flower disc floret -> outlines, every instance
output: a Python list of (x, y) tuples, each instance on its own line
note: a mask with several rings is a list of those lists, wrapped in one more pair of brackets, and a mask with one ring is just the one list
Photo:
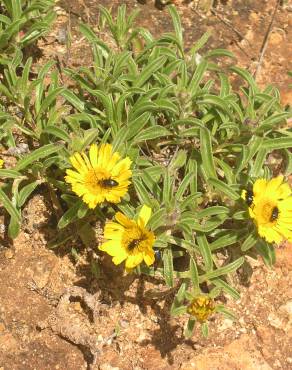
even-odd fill
[(213, 299), (206, 295), (200, 294), (193, 299), (187, 308), (187, 311), (190, 315), (195, 317), (198, 321), (203, 322), (207, 320), (215, 310), (215, 305)]
[[(292, 242), (292, 198), (291, 189), (288, 183), (283, 183), (283, 176), (279, 176), (270, 180), (260, 179), (256, 180), (253, 186), (252, 197), (252, 201), (249, 205), (249, 216), (253, 219), (258, 230), (259, 235), (271, 243), (274, 242), (278, 244), (285, 240)], [(246, 200), (247, 192), (245, 189), (242, 193), (242, 197)]]
[(89, 157), (84, 153), (75, 153), (70, 157), (70, 161), (74, 169), (67, 169), (65, 179), (66, 182), (71, 184), (72, 191), (82, 198), (85, 203), (88, 204), (89, 208), (94, 208), (99, 204), (105, 201), (113, 203), (119, 203), (126, 193), (131, 182), (129, 180), (133, 174), (130, 169), (131, 161), (128, 157), (121, 159), (119, 152), (113, 152), (111, 144), (101, 144), (99, 147), (95, 144), (91, 144), (89, 152)]
[(154, 233), (145, 227), (151, 215), (151, 210), (148, 206), (144, 205), (139, 213), (137, 221), (130, 219), (119, 211), (115, 216), (117, 222), (111, 221), (107, 222), (105, 226), (104, 233), (105, 242), (98, 248), (113, 257), (112, 262), (117, 265), (125, 261), (125, 265), (126, 269), (133, 269), (144, 261), (149, 266), (153, 264), (155, 260), (155, 254), (153, 248), (153, 246), (155, 239)]

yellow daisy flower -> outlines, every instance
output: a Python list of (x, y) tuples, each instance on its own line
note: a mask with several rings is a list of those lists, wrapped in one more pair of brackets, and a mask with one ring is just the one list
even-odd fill
[(107, 240), (98, 248), (113, 257), (112, 262), (117, 265), (125, 261), (126, 270), (134, 268), (144, 261), (149, 266), (153, 264), (155, 260), (155, 254), (153, 248), (153, 246), (155, 239), (154, 233), (146, 228), (147, 223), (151, 216), (151, 210), (148, 206), (144, 205), (139, 213), (137, 221), (130, 219), (120, 212), (116, 213), (115, 218), (117, 222), (110, 221), (106, 223), (104, 231), (104, 238)]
[(215, 305), (213, 299), (206, 295), (200, 294), (193, 299), (187, 308), (187, 311), (190, 315), (195, 317), (198, 321), (203, 322), (207, 320), (215, 310)]
[(1, 158), (0, 160), (0, 169), (3, 168), (4, 164), (4, 162)]
[(89, 208), (95, 208), (99, 204), (105, 201), (118, 204), (128, 191), (128, 187), (130, 183), (129, 179), (133, 173), (130, 169), (131, 161), (128, 157), (121, 159), (119, 152), (112, 152), (112, 145), (108, 144), (101, 144), (99, 147), (95, 144), (91, 144), (89, 151), (89, 157), (83, 153), (76, 153), (70, 157), (70, 162), (76, 171), (67, 168), (66, 172), (65, 181), (71, 184), (72, 190), (88, 204)]
[(270, 243), (274, 242), (278, 244), (285, 240), (292, 242), (292, 196), (291, 189), (288, 183), (283, 183), (283, 176), (279, 176), (270, 180), (259, 179), (254, 183), (252, 192), (244, 190), (242, 193), (242, 197), (247, 203), (249, 207), (249, 215), (254, 221), (257, 227), (259, 235), (264, 238)]

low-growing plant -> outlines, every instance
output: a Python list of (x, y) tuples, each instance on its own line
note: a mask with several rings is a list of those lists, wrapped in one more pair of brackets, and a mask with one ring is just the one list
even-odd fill
[(54, 2), (53, 0), (0, 0), (0, 64), (7, 64), (14, 52), (25, 47), (36, 40), (46, 32), (48, 31), (55, 18), (55, 14), (52, 9)]
[[(76, 84), (73, 90), (60, 85), (59, 77), (52, 63), (45, 63), (34, 80), (29, 79), (31, 60), (27, 61), (21, 73), (16, 72), (20, 57), (7, 65), (3, 76), (0, 103), (1, 141), (5, 147), (16, 147), (19, 134), (28, 143), (30, 153), (20, 155), (14, 168), (0, 169), (0, 177), (5, 179), (0, 194), (2, 204), (10, 215), (9, 236), (16, 237), (21, 227), (21, 210), (26, 201), (39, 184), (47, 184), (53, 195), (53, 202), (61, 216), (58, 222), (59, 234), (51, 243), (51, 247), (56, 247), (78, 234), (87, 247), (97, 249), (89, 236), (94, 232), (92, 221), (99, 220), (104, 224), (104, 238), (98, 249), (112, 255), (114, 264), (124, 263), (127, 273), (144, 274), (163, 277), (167, 286), (176, 294), (171, 309), (171, 315), (189, 314), (189, 318), (186, 328), (186, 335), (191, 336), (196, 321), (201, 322), (203, 336), (208, 334), (208, 317), (216, 311), (230, 317), (234, 316), (216, 299), (222, 292), (238, 300), (240, 294), (231, 284), (230, 275), (245, 263), (244, 254), (260, 254), (270, 267), (275, 261), (274, 245), (291, 238), (291, 189), (278, 174), (280, 164), (283, 175), (291, 173), (291, 131), (285, 123), (292, 114), (281, 107), (279, 91), (271, 85), (261, 91), (249, 72), (236, 66), (232, 52), (220, 49), (200, 53), (211, 34), (204, 34), (189, 51), (185, 51), (181, 23), (174, 6), (168, 7), (174, 26), (174, 33), (166, 33), (156, 40), (147, 29), (133, 27), (136, 13), (127, 16), (126, 8), (121, 6), (115, 20), (108, 10), (101, 7), (99, 27), (100, 33), (96, 34), (87, 24), (81, 24), (80, 29), (92, 51), (92, 60), (88, 65), (62, 71)], [(235, 78), (244, 84), (235, 91), (230, 81)], [(50, 83), (45, 83), (44, 76), (50, 72)], [(102, 38), (105, 32), (109, 35), (106, 43)], [(276, 167), (273, 158), (275, 152), (278, 158)]]

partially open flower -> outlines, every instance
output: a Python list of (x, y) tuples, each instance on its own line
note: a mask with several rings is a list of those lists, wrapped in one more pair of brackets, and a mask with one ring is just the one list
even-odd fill
[(292, 242), (292, 198), (291, 189), (288, 183), (283, 183), (283, 176), (279, 176), (270, 180), (259, 179), (254, 183), (252, 192), (243, 190), (242, 194), (242, 198), (245, 199), (249, 207), (249, 215), (254, 221), (257, 227), (259, 235), (264, 238), (270, 243), (274, 242), (278, 244), (285, 240)]
[(100, 203), (107, 201), (113, 203), (119, 203), (122, 197), (127, 193), (130, 182), (129, 179), (133, 173), (130, 169), (131, 161), (128, 157), (121, 159), (119, 152), (112, 152), (112, 146), (109, 144), (102, 144), (98, 147), (96, 144), (92, 144), (89, 151), (89, 157), (83, 153), (75, 153), (70, 159), (72, 165), (76, 171), (69, 169), (66, 172), (65, 181), (71, 184), (72, 190), (88, 204), (89, 208), (95, 208)]
[(187, 311), (190, 315), (195, 317), (198, 321), (203, 322), (207, 320), (212, 314), (215, 310), (215, 304), (213, 299), (206, 295), (201, 294), (201, 295), (196, 296), (191, 302), (187, 308)]
[(104, 238), (107, 240), (98, 248), (103, 251), (104, 251), (113, 257), (112, 262), (117, 265), (126, 260), (125, 266), (127, 270), (131, 269), (142, 263), (143, 260), (149, 266), (153, 264), (155, 260), (155, 256), (153, 246), (155, 239), (154, 233), (146, 228), (147, 223), (151, 215), (151, 210), (148, 206), (144, 205), (141, 210), (138, 216), (138, 221), (130, 219), (120, 212), (116, 213), (115, 218), (117, 222), (110, 221), (106, 223), (104, 231)]

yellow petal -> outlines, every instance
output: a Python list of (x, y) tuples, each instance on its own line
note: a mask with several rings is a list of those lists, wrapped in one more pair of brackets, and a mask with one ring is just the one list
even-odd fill
[(101, 167), (106, 168), (107, 165), (110, 159), (112, 150), (112, 146), (109, 144), (101, 144), (100, 146), (97, 165)]
[(286, 199), (279, 202), (278, 205), (279, 209), (282, 214), (283, 211), (283, 213), (287, 212), (292, 211), (292, 197), (290, 197)]
[(259, 179), (254, 183), (253, 188), (254, 197), (263, 195), (264, 194), (266, 190), (267, 182), (265, 179)]
[(116, 255), (112, 260), (115, 265), (117, 265), (123, 262), (128, 256), (128, 255), (124, 249), (122, 248), (120, 248), (119, 254)]
[(97, 167), (98, 157), (98, 148), (96, 144), (92, 144), (90, 147), (89, 154), (91, 164), (93, 168)]
[(87, 173), (87, 169), (85, 165), (84, 163), (84, 165), (80, 165), (79, 161), (76, 159), (75, 155), (74, 155), (70, 157), (70, 161), (72, 165), (78, 172), (82, 174)]
[(112, 168), (111, 172), (113, 177), (119, 177), (124, 171), (128, 171), (130, 167), (132, 162), (128, 156), (120, 161)]
[(151, 251), (147, 251), (144, 255), (144, 259), (145, 263), (149, 266), (153, 264), (155, 260), (155, 255), (153, 250)]
[(67, 169), (66, 172), (67, 176), (65, 177), (65, 181), (66, 181), (66, 177), (71, 178), (71, 180), (66, 182), (75, 181), (74, 182), (76, 181), (83, 182), (84, 176), (82, 175), (78, 172), (74, 171), (70, 169)]
[(289, 197), (290, 195), (291, 197), (291, 189), (288, 183), (285, 183), (281, 185), (280, 186), (278, 190), (278, 199), (285, 199)]
[(74, 156), (79, 165), (82, 169), (84, 171), (88, 171), (87, 163), (84, 160), (82, 156), (83, 155), (85, 155), (83, 152), (81, 156), (81, 154), (77, 152), (77, 153), (74, 154)]
[(141, 253), (137, 254), (136, 254), (128, 256), (127, 260), (126, 261), (126, 265), (125, 265), (127, 269), (130, 269), (135, 267), (140, 264), (143, 260), (143, 254)]
[(105, 195), (105, 198), (108, 202), (113, 203), (119, 203), (121, 199), (121, 197), (116, 195), (115, 193), (114, 195), (114, 191), (111, 191), (111, 193)]
[(271, 194), (277, 191), (280, 185), (282, 184), (284, 176), (279, 176), (274, 178), (273, 178), (269, 181), (268, 182), (266, 188), (266, 192), (269, 194)]
[(275, 242), (276, 244), (280, 244), (283, 240), (283, 236), (274, 229), (275, 228), (269, 227), (264, 227), (260, 226), (259, 225), (258, 230), (259, 235), (267, 240), (267, 242), (271, 243)]
[(138, 218), (138, 225), (141, 227), (145, 227), (147, 224), (151, 216), (152, 212), (151, 208), (144, 204), (140, 211)]
[(99, 250), (104, 251), (110, 255), (113, 256), (117, 255), (119, 253), (120, 245), (115, 241), (108, 241), (102, 244), (98, 247)]
[(111, 172), (113, 168), (120, 159), (121, 158), (119, 153), (118, 152), (114, 152), (111, 157), (108, 163), (107, 164), (107, 169)]
[(111, 239), (113, 235), (117, 233), (118, 232), (122, 232), (124, 229), (124, 227), (118, 223), (112, 221), (108, 221), (105, 226), (104, 231), (104, 235), (106, 239)]
[(127, 228), (131, 227), (133, 225), (133, 221), (131, 220), (123, 214), (121, 212), (117, 212), (115, 216), (115, 219), (122, 225)]

